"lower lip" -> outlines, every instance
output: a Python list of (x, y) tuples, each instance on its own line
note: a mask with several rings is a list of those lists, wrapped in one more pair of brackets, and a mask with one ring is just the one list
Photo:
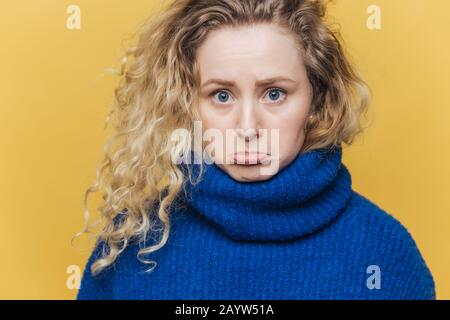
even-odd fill
[(249, 153), (251, 154), (234, 154), (233, 156), (235, 163), (240, 164), (246, 164), (253, 165), (257, 164), (266, 163), (269, 159), (269, 155), (260, 153), (258, 154), (254, 153), (254, 154)]

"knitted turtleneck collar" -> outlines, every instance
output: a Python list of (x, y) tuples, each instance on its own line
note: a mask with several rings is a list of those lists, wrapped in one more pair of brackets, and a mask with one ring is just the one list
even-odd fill
[[(188, 202), (196, 211), (218, 225), (221, 230), (231, 237), (238, 240), (252, 240), (265, 241), (288, 240), (309, 234), (325, 226), (337, 217), (349, 199), (351, 192), (351, 175), (342, 162), (342, 148), (314, 150), (299, 154), (289, 165), (279, 171), (276, 175), (265, 181), (251, 182), (240, 182), (235, 180), (215, 164), (208, 164), (204, 163), (205, 169), (202, 179), (196, 185), (188, 184), (191, 191)], [(193, 173), (198, 172), (198, 165), (193, 165)]]

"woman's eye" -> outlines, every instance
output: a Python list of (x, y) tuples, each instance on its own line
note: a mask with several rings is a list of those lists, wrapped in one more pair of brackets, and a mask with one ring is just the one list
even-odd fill
[(284, 90), (276, 88), (275, 88), (268, 91), (267, 95), (272, 102), (278, 102), (284, 100), (285, 96), (285, 94)]
[[(285, 98), (286, 94), (284, 90), (277, 88), (273, 88), (268, 91), (266, 95), (271, 102), (272, 103), (277, 103), (283, 101)], [(229, 102), (230, 98), (230, 94), (228, 91), (224, 90), (218, 90), (220, 91), (216, 91), (211, 94), (216, 100), (219, 104), (225, 104)]]
[(219, 103), (226, 103), (229, 99), (230, 94), (226, 91), (222, 90), (218, 91), (217, 91), (212, 94), (216, 98)]

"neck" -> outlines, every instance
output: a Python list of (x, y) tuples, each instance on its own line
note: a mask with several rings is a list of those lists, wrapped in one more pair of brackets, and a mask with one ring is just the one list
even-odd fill
[[(304, 236), (313, 232), (325, 226), (337, 218), (350, 197), (351, 191), (351, 176), (342, 161), (342, 148), (332, 149), (319, 149), (301, 153), (289, 164), (268, 180), (252, 182), (240, 182), (231, 178), (228, 174), (215, 164), (203, 163), (205, 169), (203, 175), (197, 184), (189, 184), (187, 196), (190, 205), (196, 212), (214, 223), (228, 236), (237, 240), (273, 241), (280, 240), (287, 240)], [(198, 173), (198, 165), (193, 165), (193, 174)]]

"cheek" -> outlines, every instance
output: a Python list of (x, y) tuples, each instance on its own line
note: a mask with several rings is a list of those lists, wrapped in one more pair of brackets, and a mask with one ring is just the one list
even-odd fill
[(202, 104), (201, 103), (198, 107), (198, 112), (203, 129), (204, 128), (210, 123), (211, 116), (207, 108)]
[(228, 117), (226, 117), (222, 114), (207, 104), (202, 105), (201, 103), (198, 110), (201, 122), (202, 122), (202, 126), (203, 130), (210, 129), (208, 128), (213, 128), (221, 130), (222, 128), (226, 128), (229, 124)]
[(282, 154), (289, 153), (295, 151), (300, 147), (303, 142), (305, 134), (304, 133), (304, 129), (307, 117), (307, 109), (306, 111), (300, 108), (293, 112), (286, 113), (283, 117), (276, 118), (275, 116), (272, 120), (277, 120), (272, 122), (271, 127), (275, 128), (279, 128), (279, 149)]
[(300, 135), (304, 132), (305, 123), (306, 123), (308, 108), (292, 108), (292, 111), (290, 110), (282, 115), (272, 115), (270, 122), (271, 122), (270, 126), (274, 128), (280, 128), (280, 138), (290, 138), (296, 137)]
[[(205, 150), (206, 147), (208, 152), (214, 159), (222, 159), (223, 150), (225, 147), (226, 128), (230, 125), (227, 122), (227, 118), (219, 115), (213, 110), (208, 106), (201, 106), (200, 104), (198, 111), (201, 123), (202, 133), (202, 145)], [(221, 135), (217, 138), (218, 131)], [(220, 141), (216, 140), (220, 138)]]
[(298, 142), (299, 140), (303, 138), (304, 134), (304, 118), (294, 121), (291, 118), (290, 121), (286, 121), (281, 128), (280, 133), (280, 137), (281, 143), (285, 142), (290, 144)]

